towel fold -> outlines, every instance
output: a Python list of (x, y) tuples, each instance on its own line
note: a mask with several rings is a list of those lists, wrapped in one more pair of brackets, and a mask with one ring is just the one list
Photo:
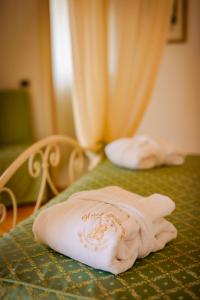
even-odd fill
[(131, 138), (122, 138), (115, 141), (109, 144), (105, 147), (105, 151), (106, 155), (110, 161), (119, 166), (125, 167), (131, 169), (147, 169), (163, 165), (179, 165), (183, 163), (185, 158), (184, 153), (179, 150), (173, 145), (162, 140), (155, 140), (149, 137), (143, 136), (136, 136)]
[(158, 194), (154, 194), (148, 197), (143, 197), (125, 190), (116, 186), (111, 186), (100, 189), (75, 193), (66, 201), (43, 210), (36, 218), (33, 225), (33, 232), (37, 240), (49, 246), (53, 249), (63, 254), (95, 268), (104, 270), (116, 274), (123, 272), (132, 267), (136, 259), (144, 257), (150, 253), (161, 249), (171, 240), (177, 237), (177, 233), (176, 228), (169, 222), (163, 218), (174, 210), (175, 206), (174, 202), (168, 197)]

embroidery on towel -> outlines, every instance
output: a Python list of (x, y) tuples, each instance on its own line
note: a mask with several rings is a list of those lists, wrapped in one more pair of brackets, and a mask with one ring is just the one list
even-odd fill
[(96, 222), (95, 226), (91, 226), (91, 229), (92, 230), (88, 231), (88, 226), (87, 226), (86, 226), (85, 230), (79, 232), (78, 234), (80, 241), (83, 245), (86, 248), (91, 250), (92, 251), (99, 251), (105, 248), (106, 248), (106, 246), (109, 241), (109, 239), (107, 239), (106, 234), (110, 231), (114, 231), (114, 233), (118, 233), (119, 231), (119, 239), (123, 239), (126, 233), (125, 229), (122, 225), (119, 219), (113, 214), (95, 213), (91, 213), (89, 212), (81, 217), (81, 218), (84, 223), (88, 223), (89, 226), (91, 221), (91, 225), (95, 221)]

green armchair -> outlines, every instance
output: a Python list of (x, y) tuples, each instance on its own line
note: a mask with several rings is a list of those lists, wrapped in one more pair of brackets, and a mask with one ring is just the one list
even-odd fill
[(28, 91), (24, 89), (20, 89), (16, 90), (4, 90), (0, 91), (0, 146), (8, 145), (20, 145), (29, 144), (33, 142), (33, 138), (32, 121), (30, 105), (30, 96)]
[[(12, 162), (29, 146), (34, 142), (30, 100), (30, 94), (28, 90), (24, 88), (20, 89), (4, 90), (0, 90), (0, 176)], [(39, 189), (40, 182), (40, 178), (35, 180), (34, 184), (28, 173), (27, 162), (17, 171), (16, 175), (9, 181), (8, 186), (13, 190), (15, 190), (16, 195), (19, 200), (18, 205), (35, 201), (35, 196)], [(9, 206), (11, 203), (9, 197), (3, 192), (0, 196), (0, 201)]]

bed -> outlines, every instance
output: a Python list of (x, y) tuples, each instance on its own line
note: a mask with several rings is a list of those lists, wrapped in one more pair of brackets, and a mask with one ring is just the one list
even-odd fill
[(187, 156), (184, 165), (173, 167), (161, 167), (144, 171), (132, 171), (115, 166), (105, 158), (94, 170), (88, 172), (68, 188), (48, 202), (45, 207), (64, 201), (74, 192), (99, 188), (110, 185), (117, 185), (130, 191), (146, 196), (156, 192), (167, 195), (175, 201), (177, 210), (168, 218), (178, 229), (178, 238), (171, 242), (161, 251), (154, 253), (143, 259), (137, 260), (134, 266), (128, 271), (116, 276), (110, 273), (94, 269), (55, 252), (49, 248), (35, 241), (32, 232), (32, 224), (37, 212), (19, 224), (8, 233), (4, 234), (0, 239), (0, 299), (123, 299), (200, 299), (200, 225), (199, 221), (200, 209), (200, 155)]

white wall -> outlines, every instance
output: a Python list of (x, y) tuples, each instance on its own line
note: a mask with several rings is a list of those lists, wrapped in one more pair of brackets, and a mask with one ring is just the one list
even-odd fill
[(0, 0), (0, 89), (11, 88), (15, 88), (19, 86), (19, 81), (22, 79), (28, 79), (31, 83), (31, 88), (34, 126), (36, 137), (40, 138), (52, 132), (52, 126), (51, 114), (48, 103), (51, 99), (51, 83), (49, 43), (48, 12), (48, 1), (44, 0)]
[(161, 137), (170, 140), (178, 145), (186, 151), (200, 153), (200, 0), (189, 0), (188, 17), (188, 38), (186, 43), (176, 44), (167, 44), (166, 47), (153, 95), (149, 106), (142, 123), (137, 133), (145, 133), (157, 138)]

